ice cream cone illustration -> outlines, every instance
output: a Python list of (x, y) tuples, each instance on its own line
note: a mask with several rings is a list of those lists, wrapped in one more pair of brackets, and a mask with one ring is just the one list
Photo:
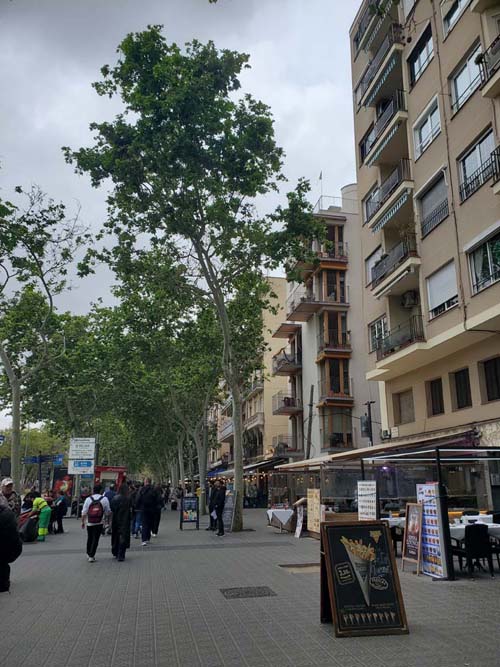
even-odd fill
[(351, 540), (342, 536), (341, 541), (346, 550), (367, 605), (370, 606), (370, 586), (371, 570), (372, 564), (375, 558), (375, 551), (371, 545), (364, 545), (362, 541)]

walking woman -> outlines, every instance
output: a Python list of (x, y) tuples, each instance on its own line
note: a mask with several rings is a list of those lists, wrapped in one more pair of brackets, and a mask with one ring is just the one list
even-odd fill
[(124, 561), (126, 549), (130, 547), (132, 506), (131, 499), (129, 495), (129, 486), (124, 482), (119, 489), (119, 493), (115, 495), (111, 502), (112, 520), (111, 544), (113, 557), (117, 558), (118, 561)]
[(45, 499), (41, 497), (36, 497), (33, 502), (33, 512), (38, 513), (39, 515), (38, 532), (38, 536), (37, 540), (41, 542), (45, 541), (45, 537), (48, 533), (48, 529), (49, 525), (51, 519), (52, 511), (50, 507)]

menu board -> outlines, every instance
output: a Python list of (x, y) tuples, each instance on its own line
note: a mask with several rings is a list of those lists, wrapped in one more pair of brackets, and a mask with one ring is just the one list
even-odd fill
[(236, 492), (232, 490), (228, 490), (226, 494), (222, 517), (225, 532), (231, 532), (233, 527), (235, 507), (235, 498)]
[(182, 531), (184, 523), (196, 523), (196, 528), (199, 529), (199, 511), (198, 498), (195, 496), (186, 496), (181, 498), (180, 524), (180, 528)]
[(321, 515), (320, 489), (307, 489), (307, 531), (319, 534), (320, 533)]
[(321, 530), (324, 564), (321, 571), (326, 573), (328, 581), (329, 601), (330, 610), (324, 609), (325, 599), (322, 599), (322, 621), (332, 617), (336, 636), (351, 636), (397, 634), (409, 633), (388, 524), (378, 521), (341, 524), (322, 523)]
[(357, 481), (358, 507), (358, 520), (375, 520), (379, 518), (378, 513), (377, 486), (376, 481)]
[(297, 508), (297, 517), (295, 535), (296, 538), (300, 538), (302, 533), (303, 526), (304, 512), (304, 506), (302, 505), (298, 505)]
[(422, 526), (422, 505), (419, 503), (408, 503), (406, 506), (404, 534), (402, 548), (402, 567), (404, 568), (405, 561), (412, 562), (417, 564), (417, 574), (420, 574), (420, 569)]
[(448, 572), (446, 558), (445, 543), (443, 531), (443, 519), (439, 497), (439, 487), (437, 483), (417, 484), (417, 500), (422, 505), (421, 560), (421, 569), (424, 574), (437, 578), (448, 578)]

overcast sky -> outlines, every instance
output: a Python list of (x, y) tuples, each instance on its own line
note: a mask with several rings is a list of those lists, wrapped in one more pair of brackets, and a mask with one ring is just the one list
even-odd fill
[[(80, 204), (83, 222), (97, 230), (105, 218), (105, 192), (91, 189), (88, 177), (76, 175), (63, 158), (61, 146), (79, 147), (91, 144), (89, 122), (113, 117), (117, 107), (107, 98), (99, 98), (91, 86), (103, 64), (116, 62), (116, 46), (128, 32), (144, 30), (148, 24), (162, 24), (168, 40), (182, 44), (195, 38), (201, 41), (213, 40), (216, 45), (249, 53), (252, 68), (242, 76), (243, 88), (271, 106), (276, 123), (277, 140), (286, 152), (285, 172), (292, 187), (301, 175), (311, 180), (313, 201), (320, 195), (319, 173), (323, 172), (323, 194), (338, 195), (341, 186), (355, 180), (348, 30), (359, 5), (358, 0), (221, 0), (214, 5), (205, 0), (0, 0), (0, 68), (2, 80), (0, 103), (0, 197), (9, 198), (15, 185), (39, 184), (54, 199), (64, 201), (71, 212)], [(98, 277), (86, 279), (59, 304), (75, 312), (85, 312), (90, 302), (100, 297), (109, 302), (110, 277), (102, 269)]]

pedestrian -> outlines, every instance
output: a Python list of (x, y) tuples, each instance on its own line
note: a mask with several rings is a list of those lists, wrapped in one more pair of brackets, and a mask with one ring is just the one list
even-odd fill
[(217, 536), (224, 536), (223, 510), (225, 502), (226, 488), (220, 480), (216, 480), (215, 485), (213, 504), (217, 519), (217, 530), (218, 528)]
[(0, 493), (0, 593), (10, 591), (10, 564), (18, 558), (22, 551), (22, 542), (18, 532), (16, 516), (9, 506), (7, 501), (4, 496)]
[(51, 520), (52, 512), (51, 508), (47, 502), (43, 497), (36, 497), (33, 502), (33, 513), (38, 514), (38, 534), (37, 541), (44, 542), (49, 532), (49, 525)]
[(208, 531), (216, 531), (216, 516), (214, 503), (215, 495), (215, 490), (216, 488), (214, 484), (211, 484), (209, 491), (209, 500), (208, 504), (209, 516), (209, 522), (210, 520), (209, 526), (205, 529)]
[(120, 561), (124, 561), (126, 549), (130, 548), (131, 519), (132, 513), (132, 508), (131, 499), (129, 493), (129, 486), (124, 482), (119, 489), (119, 493), (114, 496), (111, 502), (112, 520), (111, 544), (113, 557)]
[(110, 504), (116, 494), (115, 485), (111, 484), (109, 488), (105, 491), (104, 495), (108, 500)]
[(155, 512), (158, 505), (158, 501), (156, 489), (151, 485), (151, 479), (147, 478), (144, 482), (144, 484), (139, 493), (137, 501), (137, 508), (141, 511), (142, 527), (142, 546), (146, 546), (149, 544), (151, 536), (151, 530), (154, 525)]
[(137, 486), (133, 486), (130, 496), (132, 509), (132, 532), (137, 540), (141, 529), (141, 511), (137, 507), (139, 492), (140, 488)]
[(82, 513), (82, 529), (87, 528), (87, 551), (88, 562), (92, 563), (96, 560), (95, 556), (105, 521), (110, 514), (110, 507), (108, 499), (102, 495), (102, 485), (96, 484), (93, 489), (93, 494), (87, 497), (83, 506)]
[(161, 518), (161, 514), (163, 507), (163, 501), (161, 485), (157, 483), (154, 488), (156, 493), (157, 499), (157, 503), (153, 515), (151, 529), (151, 535), (156, 538), (158, 534)]
[(21, 506), (21, 500), (18, 494), (14, 489), (14, 483), (12, 478), (7, 477), (2, 480), (0, 489), (0, 493), (6, 500), (8, 505), (11, 510), (15, 514), (16, 518), (19, 517)]
[(59, 534), (64, 533), (63, 524), (63, 518), (66, 516), (68, 507), (65, 493), (61, 490), (57, 499), (55, 502), (55, 506), (57, 527), (55, 532)]

